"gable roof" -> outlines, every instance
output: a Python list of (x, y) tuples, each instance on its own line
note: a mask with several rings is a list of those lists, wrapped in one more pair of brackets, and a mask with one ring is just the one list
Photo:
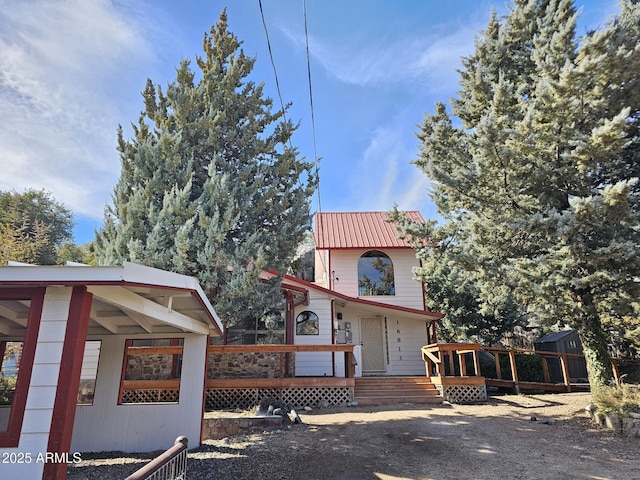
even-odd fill
[[(395, 224), (387, 222), (388, 216), (387, 212), (330, 212), (326, 213), (315, 213), (316, 249), (344, 249), (367, 248), (411, 248), (410, 244), (404, 240), (398, 239)], [(419, 211), (406, 211), (408, 219), (420, 222), (425, 222)]]
[(537, 343), (552, 343), (557, 341), (567, 336), (576, 332), (574, 329), (570, 329), (561, 331), (550, 333), (541, 337), (533, 343), (539, 344)]
[[(69, 286), (84, 285), (93, 296), (92, 313), (89, 327), (106, 331), (115, 334), (131, 334), (141, 330), (147, 333), (166, 333), (167, 329), (222, 336), (223, 325), (196, 278), (124, 261), (123, 266), (82, 266), (78, 264), (66, 266), (36, 266), (11, 262), (10, 266), (0, 267), (0, 288), (23, 286), (43, 287), (50, 286)], [(9, 327), (17, 328), (10, 312), (7, 318), (0, 312), (0, 327), (5, 326), (0, 332), (9, 332)]]

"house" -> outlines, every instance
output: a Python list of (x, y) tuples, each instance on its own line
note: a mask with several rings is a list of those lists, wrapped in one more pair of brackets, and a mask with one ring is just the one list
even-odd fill
[(15, 390), (8, 405), (0, 406), (0, 455), (13, 461), (2, 465), (2, 478), (31, 478), (64, 479), (68, 463), (79, 459), (77, 452), (121, 450), (135, 452), (163, 449), (181, 435), (188, 436), (191, 446), (199, 445), (203, 408), (203, 394), (208, 340), (222, 334), (222, 324), (195, 278), (130, 263), (117, 267), (62, 266), (37, 266), (15, 265), (0, 268), (0, 359), (4, 358), (2, 369), (18, 362)]
[[(335, 297), (331, 305), (333, 324), (332, 342), (337, 343), (348, 341), (360, 346), (359, 359), (362, 375), (425, 375), (425, 367), (420, 347), (435, 342), (435, 322), (443, 316), (439, 313), (426, 311), (422, 284), (413, 279), (412, 269), (420, 266), (414, 250), (406, 241), (398, 238), (395, 225), (388, 222), (386, 212), (358, 212), (336, 213), (316, 213), (315, 284), (327, 290), (315, 289), (315, 297)], [(408, 211), (407, 216), (412, 220), (425, 222), (418, 211)], [(302, 342), (307, 339), (297, 334), (296, 341)]]
[[(358, 396), (358, 383), (365, 378), (385, 379), (387, 391), (397, 377), (417, 377), (422, 389), (428, 382), (421, 347), (436, 341), (435, 324), (443, 315), (425, 310), (422, 284), (413, 279), (412, 268), (420, 265), (409, 243), (398, 239), (394, 225), (387, 222), (385, 212), (355, 212), (349, 213), (317, 213), (315, 221), (315, 282), (287, 275), (283, 278), (282, 287), (286, 300), (279, 335), (284, 346), (247, 345), (266, 333), (261, 326), (242, 325), (229, 333), (226, 346), (211, 346), (207, 387), (208, 409), (246, 408), (263, 396), (274, 396), (294, 405), (337, 404), (363, 399)], [(407, 212), (410, 218), (423, 222), (419, 212)], [(422, 392), (406, 401), (420, 401)], [(263, 272), (264, 280), (278, 273)], [(247, 365), (256, 366), (252, 372)]]

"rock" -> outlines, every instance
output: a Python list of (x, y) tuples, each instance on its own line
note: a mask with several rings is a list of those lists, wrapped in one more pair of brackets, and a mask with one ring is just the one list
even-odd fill
[(617, 412), (609, 412), (605, 417), (605, 424), (608, 429), (618, 432), (620, 431), (622, 422), (620, 417)]
[(546, 424), (553, 425), (556, 423), (556, 419), (552, 418), (546, 418), (540, 420), (540, 423)]
[(534, 415), (533, 414), (530, 418), (530, 421), (537, 421), (537, 417)]
[(348, 405), (354, 407), (355, 407), (359, 405), (357, 401), (353, 400), (355, 401), (353, 401)]
[(329, 406), (329, 402), (325, 400), (321, 400), (319, 403), (319, 407), (322, 408), (327, 408)]
[(312, 411), (312, 408), (308, 406), (305, 406), (304, 409), (306, 411)]
[(449, 401), (443, 400), (442, 405), (446, 406), (450, 406), (452, 405)]
[(640, 413), (633, 412), (629, 412), (628, 416), (634, 419), (640, 419)]

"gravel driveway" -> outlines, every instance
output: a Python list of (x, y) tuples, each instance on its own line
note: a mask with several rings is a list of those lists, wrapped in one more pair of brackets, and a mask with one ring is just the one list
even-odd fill
[[(592, 479), (628, 480), (640, 478), (640, 439), (620, 437), (591, 424), (584, 410), (590, 398), (585, 392), (571, 394), (493, 396), (487, 404), (478, 405), (428, 406), (408, 404), (316, 410), (301, 413), (303, 424), (289, 425), (281, 430), (219, 441), (208, 441), (188, 454), (188, 479), (382, 479), (386, 480), (411, 479), (451, 480), (456, 479)], [(69, 468), (68, 479), (111, 479), (124, 478), (148, 461), (153, 455), (107, 454), (83, 454), (83, 462)], [(546, 418), (553, 418), (555, 423), (542, 423)]]

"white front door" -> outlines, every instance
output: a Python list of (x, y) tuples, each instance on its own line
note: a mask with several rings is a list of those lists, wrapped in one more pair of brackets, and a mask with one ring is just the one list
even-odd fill
[(362, 370), (363, 374), (382, 373), (386, 371), (386, 364), (384, 352), (384, 341), (383, 322), (381, 317), (377, 316), (371, 317), (360, 317), (360, 327)]

